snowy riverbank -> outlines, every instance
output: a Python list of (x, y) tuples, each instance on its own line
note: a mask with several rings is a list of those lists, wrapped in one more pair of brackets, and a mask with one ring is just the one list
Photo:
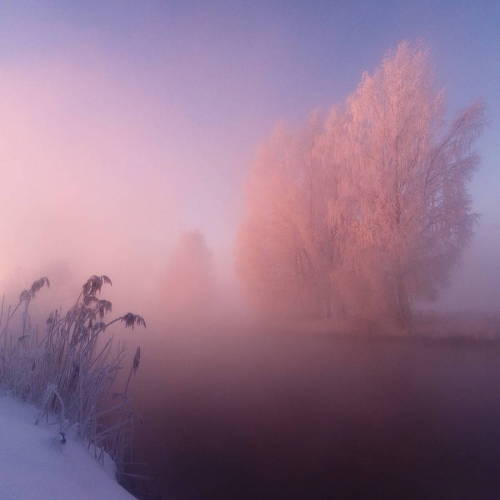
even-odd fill
[(121, 487), (114, 478), (112, 471), (106, 470), (91, 456), (84, 445), (70, 437), (62, 444), (57, 427), (44, 424), (34, 425), (38, 410), (32, 406), (21, 402), (0, 393), (0, 499), (5, 500), (99, 500), (132, 500), (134, 497)]

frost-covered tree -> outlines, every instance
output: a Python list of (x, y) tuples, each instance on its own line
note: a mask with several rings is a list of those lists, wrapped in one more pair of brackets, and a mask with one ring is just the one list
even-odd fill
[(387, 56), (373, 74), (364, 74), (360, 85), (344, 104), (333, 109), (323, 119), (317, 115), (299, 133), (278, 132), (261, 151), (248, 183), (246, 213), (239, 230), (237, 253), (240, 276), (257, 304), (287, 312), (376, 320), (390, 318), (406, 327), (410, 321), (412, 305), (417, 298), (434, 299), (444, 284), (470, 236), (477, 216), (472, 212), (466, 185), (479, 160), (471, 148), (484, 124), (484, 105), (476, 102), (464, 110), (450, 123), (445, 120), (444, 93), (435, 89), (427, 52), (424, 47), (403, 42)]
[(179, 239), (174, 247), (168, 260), (164, 285), (166, 299), (164, 305), (165, 310), (169, 316), (178, 317), (198, 317), (208, 312), (214, 299), (214, 282), (212, 256), (207, 246), (204, 236), (198, 231), (189, 231), (180, 235)]
[(263, 312), (283, 314), (296, 313), (300, 315), (316, 316), (326, 314), (329, 307), (329, 275), (323, 271), (328, 267), (328, 252), (331, 246), (328, 242), (328, 230), (326, 223), (327, 198), (319, 171), (312, 165), (311, 146), (318, 119), (312, 119), (303, 134), (295, 137), (279, 127), (274, 133), (270, 140), (260, 151), (247, 185), (248, 201), (248, 212), (240, 227), (237, 244), (237, 267), (252, 300)]

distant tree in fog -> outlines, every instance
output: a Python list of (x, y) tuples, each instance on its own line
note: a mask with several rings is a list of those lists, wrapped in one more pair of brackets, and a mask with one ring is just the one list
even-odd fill
[(249, 292), (260, 309), (270, 313), (288, 314), (292, 312), (313, 316), (326, 314), (329, 306), (329, 277), (323, 270), (329, 267), (328, 257), (330, 248), (326, 214), (327, 199), (319, 169), (313, 167), (306, 157), (310, 150), (309, 142), (313, 139), (318, 119), (314, 117), (309, 122), (307, 132), (296, 137), (282, 129), (277, 130), (265, 147), (261, 149), (248, 181), (248, 214), (241, 223), (237, 243), (238, 270)]
[(466, 186), (479, 159), (471, 149), (484, 124), (484, 109), (482, 103), (474, 103), (460, 113), (450, 124), (446, 124), (443, 93), (435, 90), (425, 47), (403, 42), (383, 60), (381, 65), (372, 75), (364, 74), (360, 85), (344, 104), (321, 117), (317, 112), (304, 128), (294, 133), (279, 129), (260, 152), (248, 182), (246, 214), (240, 225), (237, 243), (237, 268), (246, 288), (258, 308), (269, 313), (294, 314), (367, 322), (394, 320), (403, 328), (409, 325), (414, 299), (435, 299), (472, 232), (476, 216), (472, 210)]
[(181, 234), (168, 260), (165, 281), (165, 289), (166, 293), (165, 308), (168, 313), (175, 316), (198, 315), (207, 312), (211, 306), (214, 294), (214, 283), (212, 258), (204, 237), (199, 231), (192, 231)]

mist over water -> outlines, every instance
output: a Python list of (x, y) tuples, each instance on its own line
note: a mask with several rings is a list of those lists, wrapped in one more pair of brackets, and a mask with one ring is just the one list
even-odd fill
[[(298, 1), (287, 7), (257, 2), (244, 6), (187, 7), (177, 2), (110, 2), (68, 6), (64, 13), (49, 5), (7, 9), (0, 21), (10, 42), (0, 49), (0, 207), (0, 288), (7, 304), (16, 304), (20, 292), (44, 275), (52, 282), (30, 305), (41, 330), (50, 309), (71, 307), (89, 275), (109, 275), (114, 285), (103, 289), (101, 296), (113, 302), (113, 317), (132, 311), (145, 317), (147, 329), (124, 330), (116, 325), (109, 332), (127, 345), (130, 356), (141, 345), (141, 365), (130, 386), (138, 417), (135, 441), (136, 464), (129, 471), (149, 478), (129, 482), (139, 498), (198, 499), (462, 498), (495, 499), (499, 493), (500, 433), (500, 345), (500, 233), (497, 160), (500, 76), (497, 61), (498, 7), (415, 6), (393, 8), (381, 19), (378, 5), (348, 8), (334, 4), (308, 9)], [(450, 112), (482, 95), (488, 106), (489, 125), (477, 146), (483, 160), (470, 185), (472, 210), (482, 214), (473, 236), (437, 300), (418, 303), (414, 336), (392, 336), (382, 328), (351, 329), (332, 320), (264, 320), (252, 306), (235, 271), (234, 241), (244, 212), (245, 184), (259, 147), (278, 120), (305, 121), (310, 110), (343, 101), (355, 87), (363, 71), (373, 69), (386, 50), (404, 38), (423, 37), (435, 53), (436, 79), (449, 85)], [(272, 292), (265, 300), (273, 307), (279, 298)]]
[(500, 436), (497, 425), (500, 407), (496, 394), (500, 373), (498, 367), (499, 345), (495, 342), (426, 341), (419, 339), (337, 336), (273, 331), (269, 329), (229, 326), (224, 333), (207, 330), (165, 332), (161, 350), (156, 349), (135, 382), (133, 393), (143, 419), (137, 429), (137, 456), (148, 461), (157, 480), (152, 488), (168, 497), (193, 499), (210, 498), (402, 498), (489, 498), (499, 487), (496, 465), (500, 456)]

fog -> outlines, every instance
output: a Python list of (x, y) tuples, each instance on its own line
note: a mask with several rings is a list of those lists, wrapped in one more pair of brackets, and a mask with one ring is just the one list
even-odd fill
[[(41, 274), (52, 278), (54, 290), (70, 294), (91, 273), (108, 273), (118, 285), (109, 293), (128, 292), (133, 306), (161, 287), (169, 253), (182, 233), (198, 229), (207, 241), (222, 289), (229, 287), (231, 300), (239, 286), (234, 278), (232, 242), (242, 213), (243, 187), (258, 147), (279, 118), (302, 119), (317, 105), (329, 106), (347, 96), (363, 70), (372, 68), (391, 44), (381, 45), (368, 63), (362, 57), (346, 77), (326, 77), (332, 87), (328, 94), (319, 94), (311, 76), (310, 91), (297, 100), (300, 109), (291, 113), (288, 96), (278, 100), (269, 82), (275, 76), (277, 89), (293, 67), (273, 68), (274, 57), (260, 58), (268, 44), (279, 56), (290, 52), (285, 42), (293, 36), (283, 29), (278, 36), (267, 31), (272, 16), (254, 29), (263, 37), (248, 50), (238, 47), (231, 51), (222, 36), (201, 50), (201, 42), (216, 26), (201, 24), (201, 12), (191, 17), (184, 11), (155, 8), (145, 11), (127, 4), (111, 33), (101, 31), (114, 18), (111, 3), (108, 9), (95, 9), (95, 28), (78, 22), (79, 8), (63, 13), (41, 6), (34, 10), (7, 9), (5, 23), (11, 38), (2, 58), (0, 92), (2, 105), (1, 126), (2, 181), (0, 191), (4, 216), (1, 235), (1, 281), (4, 289), (20, 290)], [(482, 215), (476, 233), (441, 300), (444, 308), (496, 311), (499, 273), (497, 257), (500, 241), (498, 230), (495, 156), (496, 99), (489, 99), (491, 86), (475, 87), (458, 103), (462, 86), (454, 83), (450, 61), (438, 75), (449, 89), (453, 108), (466, 103), (469, 95), (485, 97), (491, 125), (479, 145), (484, 160), (472, 183), (473, 208)], [(201, 26), (200, 37), (181, 47), (171, 43), (184, 27), (186, 35)], [(152, 33), (139, 44), (126, 37), (125, 26), (133, 25), (137, 34)], [(226, 11), (219, 21), (225, 31), (237, 15)], [(239, 55), (248, 69), (242, 74), (230, 65)], [(218, 84), (229, 77), (227, 99), (217, 93)], [(447, 44), (432, 46), (439, 65)], [(213, 55), (216, 47), (231, 56), (227, 62)], [(22, 44), (16, 35), (25, 26), (30, 35)], [(244, 83), (254, 86), (250, 98), (244, 103)], [(162, 31), (160, 19), (168, 20), (170, 31)], [(196, 89), (197, 77), (205, 78), (203, 88)], [(245, 116), (245, 123), (233, 123), (237, 116)], [(126, 55), (119, 52), (120, 43), (129, 51)], [(485, 53), (481, 64), (487, 64), (489, 53)], [(263, 14), (258, 6), (252, 16)], [(249, 77), (248, 72), (265, 69)], [(161, 47), (168, 51), (162, 59)], [(226, 35), (236, 36), (232, 28)]]
[[(217, 3), (213, 11), (152, 2), (149, 8), (111, 2), (107, 8), (91, 2), (95, 17), (74, 6), (63, 14), (52, 6), (8, 9), (5, 24), (11, 44), (0, 50), (0, 206), (0, 288), (7, 304), (16, 304), (19, 293), (39, 277), (48, 276), (51, 288), (40, 291), (31, 308), (40, 326), (49, 309), (71, 306), (88, 276), (106, 274), (114, 281), (101, 294), (113, 302), (113, 317), (130, 311), (143, 315), (148, 328), (129, 330), (113, 327), (112, 334), (125, 342), (131, 353), (141, 345), (141, 366), (131, 388), (138, 419), (135, 440), (137, 463), (128, 471), (148, 478), (127, 483), (140, 498), (198, 499), (357, 498), (410, 498), (409, 488), (419, 498), (494, 498), (500, 487), (493, 471), (500, 458), (498, 368), (500, 321), (500, 244), (498, 146), (498, 65), (490, 42), (497, 24), (475, 42), (462, 33), (481, 31), (485, 19), (467, 10), (439, 9), (436, 24), (428, 22), (435, 14), (429, 6), (397, 12), (383, 20), (383, 26), (352, 39), (377, 14), (375, 6), (363, 13), (339, 7), (339, 16), (325, 5), (320, 10), (335, 28), (302, 7), (225, 7)], [(487, 104), (489, 124), (476, 146), (483, 160), (469, 187), (472, 211), (482, 214), (472, 236), (453, 267), (448, 285), (440, 289), (437, 299), (417, 301), (415, 336), (389, 335), (394, 330), (353, 331), (329, 318), (262, 318), (235, 269), (235, 240), (245, 209), (246, 183), (259, 151), (277, 122), (304, 123), (313, 108), (327, 109), (350, 96), (363, 72), (375, 68), (385, 52), (404, 38), (425, 35), (435, 56), (438, 83), (446, 82), (452, 114), (478, 96)], [(279, 299), (271, 290), (264, 300), (272, 307)], [(465, 58), (457, 57), (456, 45), (470, 49)], [(449, 18), (459, 24), (448, 39)], [(497, 8), (488, 17), (500, 20)]]

